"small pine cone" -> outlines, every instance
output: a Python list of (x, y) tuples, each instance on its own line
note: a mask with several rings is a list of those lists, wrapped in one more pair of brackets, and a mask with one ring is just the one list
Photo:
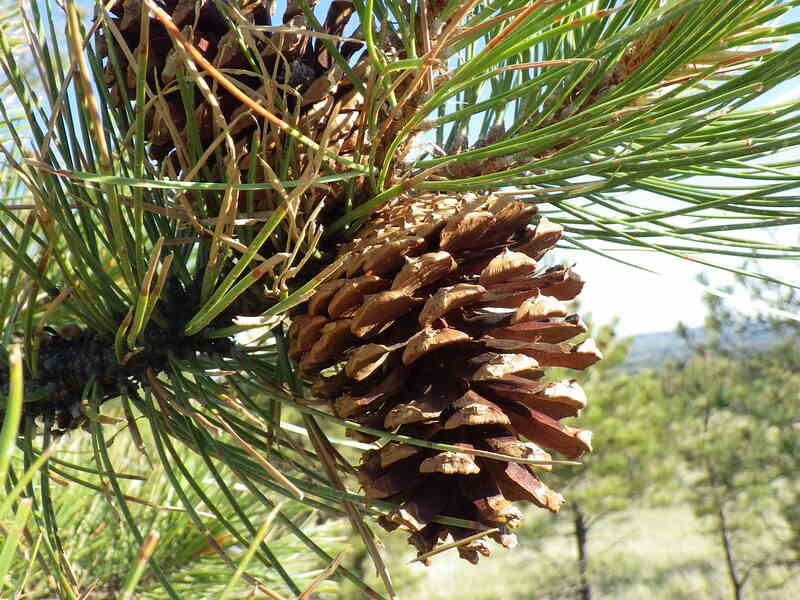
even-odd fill
[[(374, 108), (382, 125), (380, 136), (360, 136), (366, 102), (356, 82), (371, 80), (374, 64), (361, 42), (342, 36), (355, 11), (352, 0), (332, 0), (320, 27), (307, 22), (301, 1), (289, 0), (280, 20), (273, 18), (273, 0), (222, 2), (223, 6), (238, 7), (234, 20), (228, 18), (215, 0), (159, 0), (158, 5), (167, 13), (183, 35), (214, 68), (262, 105), (265, 97), (270, 112), (311, 139), (325, 144), (328, 152), (360, 162), (372, 152), (381, 163), (388, 143), (394, 138), (427, 94), (425, 86), (409, 87), (413, 80), (394, 73), (381, 75), (401, 78), (391, 85), (397, 98), (408, 97), (399, 116), (386, 104)], [(262, 117), (217, 82), (203, 67), (197, 67), (213, 95), (212, 100), (199, 88), (177, 80), (185, 59), (160, 20), (148, 14), (146, 39), (141, 30), (143, 3), (139, 0), (115, 0), (107, 5), (105, 26), (100, 28), (96, 40), (97, 54), (105, 60), (105, 81), (117, 106), (135, 99), (139, 55), (147, 49), (145, 134), (150, 156), (177, 175), (197, 166), (189, 163), (191, 141), (196, 135), (202, 148), (208, 147), (224, 131), (231, 136), (242, 181), (266, 181), (272, 176), (262, 165), (279, 165), (286, 159), (287, 132)], [(322, 199), (327, 207), (336, 207), (346, 192), (345, 186), (333, 184), (306, 194), (306, 206), (314, 206)], [(205, 161), (205, 176), (213, 180), (227, 180), (227, 146), (223, 144)], [(397, 37), (375, 30), (376, 38), (385, 37), (384, 55), (391, 60), (405, 59), (407, 48)], [(298, 177), (316, 162), (316, 152), (296, 151), (287, 176)], [(264, 190), (251, 194), (254, 211), (272, 210), (280, 200), (272, 191)], [(232, 29), (230, 23), (242, 18), (256, 27), (285, 25), (287, 30), (250, 32), (248, 28)], [(219, 213), (219, 200), (204, 196), (211, 215)], [(347, 74), (329, 49), (331, 44), (350, 67)], [(431, 22), (446, 3), (436, 3), (427, 10)], [(412, 147), (405, 143), (392, 160), (399, 162)], [(257, 150), (250, 147), (254, 136), (262, 140)], [(325, 37), (302, 33), (318, 29)], [(189, 97), (182, 96), (180, 88), (193, 90)], [(251, 54), (243, 51), (242, 35)], [(116, 64), (111, 59), (113, 39)], [(317, 0), (307, 3), (313, 8)]]
[[(256, 73), (242, 47), (241, 32), (231, 28), (229, 19), (213, 0), (163, 0), (160, 5), (184, 35), (210, 64), (245, 89), (249, 88), (260, 94), (283, 96), (271, 109), (283, 119), (300, 123), (307, 134), (314, 135), (307, 126), (312, 122), (322, 131), (328, 119), (338, 111), (340, 119), (360, 109), (360, 103), (352, 103), (353, 85), (337, 65), (320, 39), (295, 33), (261, 33), (252, 40), (266, 70)], [(116, 37), (111, 27), (101, 28), (97, 38), (97, 52), (102, 57), (109, 57), (109, 39), (124, 42), (127, 48), (116, 50), (119, 72), (108, 58), (105, 67), (105, 78), (114, 102), (121, 104), (124, 98), (135, 99), (137, 63), (128, 61), (130, 57), (136, 59), (142, 50), (147, 49), (146, 81), (150, 91), (161, 96), (160, 102), (148, 102), (146, 132), (151, 157), (161, 161), (176, 148), (175, 131), (181, 144), (188, 143), (186, 108), (175, 78), (184, 61), (163, 24), (151, 14), (148, 18), (148, 36), (143, 40), (140, 29), (142, 11), (147, 7), (139, 0), (117, 0), (108, 7), (107, 17), (120, 34)], [(289, 1), (281, 22), (274, 22), (272, 2), (248, 2), (238, 9), (240, 16), (255, 26), (287, 25), (302, 30), (308, 28), (300, 3)], [(257, 121), (251, 117), (238, 118), (249, 109), (226, 89), (214, 85), (213, 93), (222, 115), (231, 126), (230, 132), (240, 146), (249, 141)], [(212, 108), (199, 89), (194, 89), (193, 117), (203, 145), (209, 144), (219, 132), (214, 129)], [(341, 36), (353, 10), (352, 2), (336, 0), (330, 5), (322, 29), (331, 36)], [(334, 44), (346, 59), (360, 46), (337, 40)], [(352, 132), (337, 125), (332, 142), (343, 141)], [(241, 153), (245, 170), (248, 164), (246, 147)], [(211, 77), (203, 73), (207, 82), (212, 85)]]
[[(552, 366), (584, 369), (602, 357), (591, 339), (574, 345), (566, 341), (587, 331), (578, 315), (569, 315), (561, 302), (575, 298), (584, 283), (570, 267), (539, 268), (538, 261), (559, 239), (563, 230), (542, 216), (537, 226), (528, 225), (537, 208), (518, 201), (431, 196), (403, 198), (384, 210), (349, 249), (340, 277), (321, 285), (290, 329), (291, 354), (316, 394), (327, 396), (336, 415), (369, 427), (451, 446), (446, 452), (393, 441), (379, 449), (366, 452), (357, 473), (367, 496), (392, 501), (398, 506), (380, 520), (387, 529), (401, 528), (412, 533), (409, 541), (422, 555), (449, 536), (458, 541), (476, 532), (435, 522), (441, 516), (471, 521), (500, 530), (491, 537), (508, 548), (517, 543), (510, 529), (518, 527), (522, 515), (512, 502), (525, 501), (556, 512), (565, 499), (549, 489), (527, 465), (477, 456), (472, 450), (490, 451), (521, 459), (550, 460), (549, 449), (571, 460), (591, 450), (589, 432), (561, 424), (560, 419), (577, 416), (587, 401), (577, 382), (543, 383), (544, 368)], [(490, 551), (484, 539), (459, 546), (460, 556), (473, 562)], [(353, 431), (349, 434), (368, 440), (376, 439)]]

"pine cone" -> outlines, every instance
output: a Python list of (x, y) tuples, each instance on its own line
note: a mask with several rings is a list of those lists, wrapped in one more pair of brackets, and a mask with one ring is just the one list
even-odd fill
[[(366, 495), (398, 504), (380, 520), (387, 529), (401, 528), (411, 532), (409, 540), (422, 555), (449, 535), (458, 541), (476, 532), (433, 521), (437, 517), (457, 518), (500, 529), (490, 537), (509, 548), (517, 543), (510, 530), (520, 525), (521, 513), (510, 503), (522, 500), (556, 512), (565, 499), (549, 489), (527, 465), (475, 456), (471, 450), (490, 451), (521, 459), (550, 460), (545, 448), (573, 460), (591, 449), (589, 432), (560, 424), (561, 418), (577, 416), (587, 401), (577, 382), (543, 383), (544, 367), (552, 366), (584, 369), (602, 357), (591, 339), (576, 346), (565, 341), (586, 332), (586, 325), (559, 302), (574, 299), (584, 283), (570, 267), (539, 268), (538, 260), (559, 240), (563, 229), (542, 217), (536, 227), (528, 225), (537, 208), (521, 202), (489, 198), (404, 197), (385, 209), (347, 250), (342, 276), (321, 285), (290, 329), (291, 354), (318, 397), (328, 398), (336, 415), (369, 427), (455, 447), (445, 452), (397, 442), (366, 452), (357, 473)], [(458, 547), (461, 556), (473, 562), (490, 550), (481, 538)], [(376, 439), (356, 432), (355, 437)]]
[[(260, 33), (253, 36), (260, 63), (256, 71), (241, 45), (241, 31), (231, 27), (229, 18), (221, 12), (213, 0), (163, 0), (160, 5), (205, 59), (243, 89), (274, 100), (270, 109), (286, 121), (302, 125), (305, 134), (318, 139), (330, 120), (335, 118), (334, 131), (329, 142), (332, 150), (346, 152), (355, 140), (352, 124), (363, 100), (355, 92), (352, 83), (333, 60), (320, 38), (292, 33)], [(123, 79), (119, 78), (111, 59), (106, 62), (106, 82), (117, 105), (135, 98), (137, 65), (128, 61), (147, 46), (148, 56), (146, 81), (151, 92), (161, 97), (148, 103), (146, 134), (151, 157), (160, 161), (171, 155), (177, 165), (176, 147), (188, 145), (186, 108), (176, 78), (184, 60), (160, 21), (150, 15), (147, 40), (141, 40), (140, 25), (143, 3), (138, 0), (116, 0), (107, 14), (127, 47), (115, 51)], [(249, 144), (258, 121), (240, 101), (200, 70), (213, 92), (214, 98), (236, 144), (243, 171), (249, 167)], [(206, 97), (195, 86), (192, 120), (203, 146), (210, 144), (220, 133), (214, 123), (213, 108)], [(353, 11), (352, 2), (339, 0), (332, 3), (323, 26), (324, 33), (339, 37)], [(272, 2), (250, 2), (238, 11), (246, 21), (255, 26), (272, 26)], [(299, 3), (290, 1), (283, 17), (283, 25), (310, 30)], [(99, 37), (98, 52), (102, 58), (108, 55), (108, 39), (118, 40), (109, 26)], [(333, 42), (343, 57), (349, 58), (361, 45), (345, 41)], [(260, 156), (269, 162), (271, 158), (269, 149), (262, 148)], [(282, 144), (277, 144), (273, 150), (284, 151)]]
[[(231, 20), (219, 10), (213, 0), (161, 0), (160, 5), (204, 58), (243, 89), (273, 100), (269, 109), (313, 139), (320, 140), (329, 127), (328, 150), (342, 154), (351, 152), (355, 144), (364, 100), (349, 77), (336, 62), (320, 37), (288, 32), (261, 32), (252, 36), (260, 63), (256, 71), (241, 45), (241, 30), (230, 27)], [(128, 61), (148, 47), (147, 82), (149, 90), (160, 97), (160, 102), (148, 101), (147, 134), (151, 157), (161, 161), (179, 145), (188, 144), (186, 109), (176, 79), (178, 68), (183, 65), (183, 59), (160, 21), (150, 15), (147, 41), (141, 39), (140, 26), (143, 3), (138, 0), (117, 0), (108, 10), (108, 17), (120, 34), (118, 39), (110, 26), (98, 36), (98, 55), (108, 56), (108, 40), (123, 41), (127, 47), (116, 51), (122, 79), (109, 59), (105, 65), (106, 82), (117, 105), (135, 98), (137, 63)], [(351, 63), (352, 74), (366, 82), (371, 64), (360, 43), (340, 37), (353, 12), (351, 0), (334, 0), (320, 28), (325, 37), (348, 62), (359, 52), (363, 55)], [(248, 146), (256, 125), (270, 126), (248, 112), (249, 108), (203, 73), (237, 144), (243, 170), (248, 166)], [(281, 23), (272, 22), (273, 2), (244, 2), (238, 13), (253, 26), (285, 25), (296, 30), (315, 30), (307, 21), (299, 2), (289, 1)], [(198, 126), (201, 144), (209, 145), (219, 133), (214, 127), (212, 107), (199, 89), (194, 88), (193, 122)], [(274, 130), (271, 147), (261, 148), (259, 156), (271, 164), (278, 165), (285, 149), (283, 143), (275, 143), (283, 133)], [(389, 47), (386, 54), (390, 57), (400, 51)], [(317, 2), (308, 2), (311, 9)]]

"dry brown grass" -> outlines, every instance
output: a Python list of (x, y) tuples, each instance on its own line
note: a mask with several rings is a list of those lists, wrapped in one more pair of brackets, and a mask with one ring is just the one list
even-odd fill
[[(687, 506), (650, 509), (635, 509), (599, 522), (590, 541), (590, 551), (593, 557), (593, 600), (727, 600), (733, 597), (726, 573), (723, 555), (713, 536), (704, 532), (705, 524), (696, 518)], [(477, 568), (459, 559), (455, 553), (446, 553), (435, 558), (430, 568), (417, 563), (402, 566), (413, 558), (412, 553), (402, 551), (402, 536), (383, 536), (396, 557), (392, 570), (400, 576), (400, 597), (404, 600), (448, 600), (455, 597), (464, 600), (570, 600), (575, 597), (576, 568), (574, 542), (570, 535), (568, 514), (557, 517), (556, 527), (548, 537), (535, 540), (535, 534), (523, 536), (523, 546), (512, 552), (497, 551)], [(768, 589), (771, 582), (761, 579), (748, 587), (746, 598), (753, 600), (787, 600), (800, 597), (800, 577), (796, 577), (781, 588)], [(774, 573), (777, 582), (781, 575)]]

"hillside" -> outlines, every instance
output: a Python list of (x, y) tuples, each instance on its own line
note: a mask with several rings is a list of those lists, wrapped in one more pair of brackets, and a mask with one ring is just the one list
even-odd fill
[[(692, 352), (690, 347), (684, 339), (674, 331), (666, 331), (639, 335), (633, 337), (628, 356), (621, 368), (632, 372), (648, 368), (657, 368), (667, 361), (683, 361), (689, 358)], [(756, 352), (764, 350), (778, 342), (782, 338), (770, 327), (759, 324), (752, 324), (745, 327), (733, 327), (726, 329), (723, 333), (723, 340), (731, 346), (740, 348), (744, 352)], [(695, 343), (701, 343), (705, 336), (703, 327), (697, 327), (689, 330), (691, 340)]]

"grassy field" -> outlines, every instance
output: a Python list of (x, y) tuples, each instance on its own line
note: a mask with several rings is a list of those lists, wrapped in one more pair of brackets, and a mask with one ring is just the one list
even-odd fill
[[(654, 509), (641, 509), (619, 514), (597, 524), (590, 542), (592, 566), (593, 599), (624, 600), (726, 600), (734, 597), (726, 576), (724, 557), (715, 539), (704, 531), (705, 524), (694, 517), (688, 508), (673, 507)], [(402, 547), (402, 535), (383, 536), (396, 557), (394, 566), (399, 578), (400, 595), (403, 600), (453, 600), (566, 600), (576, 597), (577, 582), (574, 544), (567, 518), (560, 518), (555, 534), (539, 540), (523, 539), (521, 545), (512, 551), (498, 550), (477, 567), (459, 559), (455, 553), (446, 553), (435, 558), (431, 567), (408, 563), (414, 555)], [(747, 588), (745, 598), (755, 600), (785, 600), (800, 598), (800, 577), (796, 577), (780, 588), (769, 589), (771, 585), (786, 579), (786, 573), (774, 573), (774, 581), (754, 580)], [(356, 599), (357, 595), (344, 594), (348, 598)]]

